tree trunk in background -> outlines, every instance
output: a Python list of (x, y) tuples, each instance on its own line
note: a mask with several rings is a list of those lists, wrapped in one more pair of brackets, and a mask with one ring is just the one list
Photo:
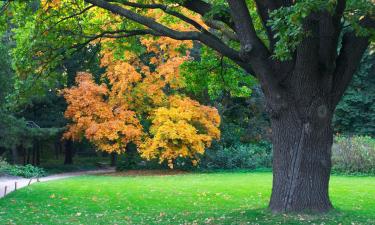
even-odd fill
[(35, 163), (36, 161), (36, 151), (35, 144), (32, 149), (32, 160), (31, 164), (33, 165), (37, 164)]
[(273, 137), (273, 186), (270, 204), (270, 209), (275, 212), (298, 212), (302, 211), (323, 212), (329, 211), (332, 207), (328, 194), (328, 190), (331, 167), (331, 150), (333, 138), (333, 133), (331, 127), (332, 112), (331, 114), (324, 104), (313, 104), (307, 109), (301, 110), (311, 115), (304, 114), (305, 116), (294, 107), (290, 107), (277, 118), (272, 118), (271, 122)]
[(115, 153), (111, 153), (111, 164), (109, 164), (113, 167), (116, 166), (117, 160), (117, 154)]
[(24, 164), (25, 159), (24, 154), (25, 156), (25, 151), (23, 146), (22, 145), (18, 145), (20, 146), (17, 146), (18, 159), (17, 163), (22, 164)]
[(40, 164), (41, 147), (41, 146), (40, 142), (37, 142), (36, 147), (36, 158), (35, 165), (39, 166)]
[(16, 146), (14, 146), (14, 148), (13, 146), (11, 150), (12, 156), (12, 162), (13, 164), (17, 164), (18, 162), (19, 154), (18, 156), (18, 151)]
[(23, 165), (26, 165), (27, 161), (26, 162), (27, 158), (27, 150), (24, 148), (22, 148), (23, 156)]
[(60, 151), (61, 145), (61, 144), (60, 140), (56, 140), (54, 144), (55, 155), (55, 159), (59, 160), (57, 159), (59, 159), (59, 154), (61, 150)]
[(66, 140), (64, 144), (65, 148), (65, 157), (64, 164), (67, 165), (73, 164), (74, 149), (73, 142), (70, 140)]
[(30, 164), (30, 156), (31, 152), (29, 151), (31, 151), (29, 147), (28, 149), (27, 152), (27, 159), (26, 164)]

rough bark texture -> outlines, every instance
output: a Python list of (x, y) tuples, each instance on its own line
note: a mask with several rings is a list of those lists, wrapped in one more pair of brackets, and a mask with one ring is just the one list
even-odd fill
[(269, 207), (274, 212), (292, 212), (306, 211), (325, 212), (331, 209), (332, 207), (328, 194), (328, 189), (331, 166), (331, 150), (333, 135), (330, 123), (333, 114), (326, 110), (324, 105), (317, 104), (304, 111), (311, 111), (313, 115), (310, 119), (303, 119), (295, 106), (291, 106), (279, 115), (279, 117), (271, 119), (272, 130), (273, 134), (273, 152), (274, 156), (273, 167), (273, 186), (271, 199)]

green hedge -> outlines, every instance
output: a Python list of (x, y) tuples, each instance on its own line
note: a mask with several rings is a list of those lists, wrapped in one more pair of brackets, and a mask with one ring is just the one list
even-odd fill
[(203, 156), (199, 167), (202, 169), (243, 169), (270, 168), (272, 164), (272, 147), (270, 143), (265, 141), (263, 141), (256, 143), (242, 143), (240, 142), (230, 146), (226, 147), (220, 145), (216, 147), (207, 150), (204, 156)]
[(332, 161), (333, 165), (332, 170), (334, 172), (352, 174), (375, 174), (375, 139), (369, 136), (335, 136), (335, 142), (332, 149)]
[[(226, 146), (219, 142), (214, 144), (211, 148), (207, 149), (205, 153), (201, 158), (198, 168), (193, 167), (188, 159), (177, 159), (175, 168), (187, 170), (225, 170), (271, 168), (272, 168), (272, 146), (270, 142), (265, 141), (261, 141), (256, 143), (245, 143), (239, 142)], [(368, 136), (336, 136), (332, 149), (332, 173), (359, 174), (375, 174), (375, 139)], [(147, 161), (141, 158), (135, 150), (120, 157), (118, 164), (118, 170), (137, 169), (169, 169), (165, 164), (160, 165), (157, 160)]]

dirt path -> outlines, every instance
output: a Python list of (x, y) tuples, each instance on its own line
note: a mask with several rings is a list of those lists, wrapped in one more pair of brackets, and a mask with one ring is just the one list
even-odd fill
[[(0, 198), (2, 198), (6, 195), (14, 191), (15, 191), (16, 188), (19, 189), (34, 183), (38, 181), (36, 179), (32, 179), (32, 180), (24, 178), (7, 176), (3, 176), (1, 177), (0, 178)], [(57, 180), (72, 177), (84, 175), (106, 174), (116, 171), (112, 168), (108, 169), (107, 169), (88, 171), (75, 172), (67, 173), (57, 174), (44, 177), (39, 179), (40, 182), (44, 182), (53, 180)], [(6, 193), (5, 191), (6, 188)]]

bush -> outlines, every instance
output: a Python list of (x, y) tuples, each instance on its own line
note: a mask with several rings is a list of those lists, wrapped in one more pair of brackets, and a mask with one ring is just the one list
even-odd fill
[(4, 161), (6, 160), (0, 157), (0, 175), (5, 175), (7, 170), (9, 167), (10, 166), (7, 161)]
[(123, 171), (135, 169), (151, 169), (149, 170), (156, 169), (166, 169), (168, 168), (166, 163), (159, 164), (159, 163), (158, 159), (146, 160), (142, 158), (137, 150), (137, 147), (133, 144), (129, 145), (128, 146), (126, 152), (118, 157), (118, 160), (116, 166), (116, 170), (119, 171)]
[(202, 159), (200, 164), (200, 168), (205, 169), (246, 169), (267, 168), (271, 168), (272, 158), (272, 148), (270, 142), (263, 141), (255, 144), (249, 143), (237, 143), (233, 145), (228, 147), (223, 147), (221, 144), (212, 149), (208, 149)]
[(5, 174), (14, 176), (18, 176), (26, 178), (37, 177), (41, 177), (46, 175), (46, 172), (41, 168), (36, 167), (31, 165), (22, 166), (16, 165), (11, 165), (2, 159), (0, 159), (0, 174)]
[(354, 136), (350, 137), (342, 136), (337, 136), (335, 139), (335, 143), (332, 149), (332, 160), (333, 166), (332, 170), (335, 172), (346, 173), (354, 174), (352, 173), (358, 173), (375, 174), (375, 139), (368, 136)]

